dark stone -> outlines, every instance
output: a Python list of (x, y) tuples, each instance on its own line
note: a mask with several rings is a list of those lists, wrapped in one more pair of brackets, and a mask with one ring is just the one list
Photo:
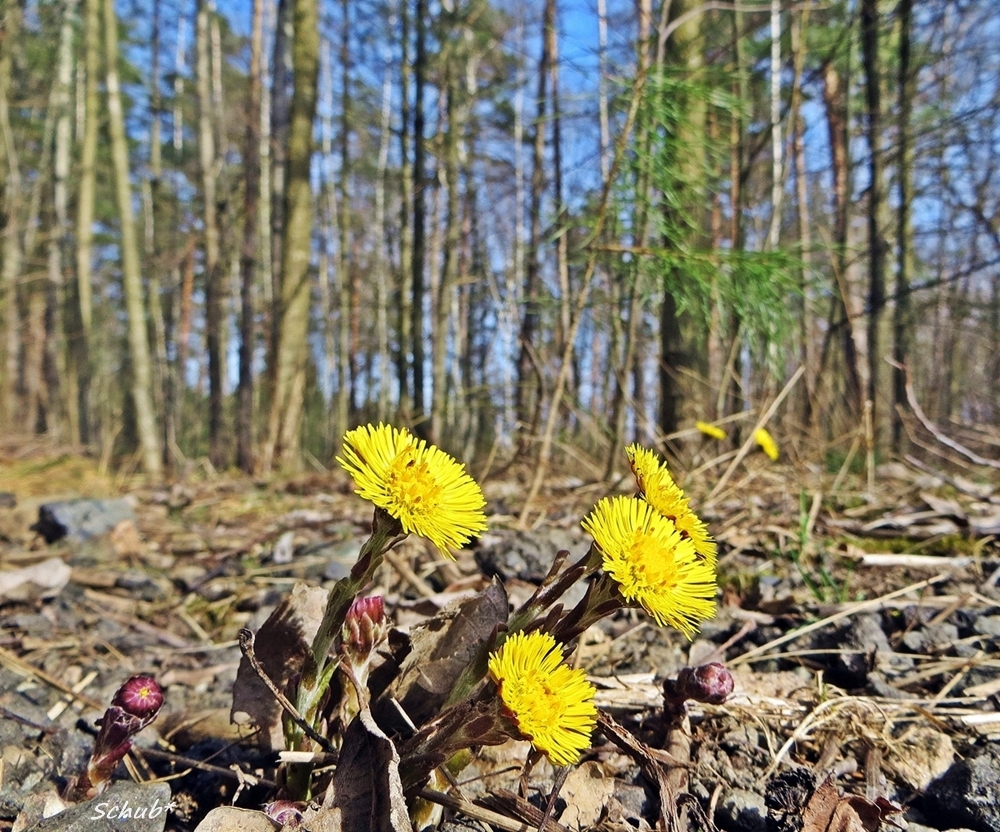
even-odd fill
[[(558, 551), (562, 549), (582, 553), (583, 536), (573, 534), (563, 529), (547, 529), (539, 532), (499, 530), (490, 534), (486, 539), (486, 544), (474, 552), (475, 558), (481, 570), (489, 577), (497, 576), (506, 581), (514, 578), (534, 583), (540, 583), (548, 572)], [(574, 562), (572, 555), (568, 562)]]
[(130, 503), (123, 499), (77, 499), (43, 504), (39, 508), (39, 520), (31, 528), (43, 536), (47, 543), (52, 543), (65, 537), (74, 542), (80, 542), (112, 531), (121, 521), (130, 520), (134, 522), (135, 516)]
[(0, 508), (8, 509), (16, 507), (17, 503), (16, 496), (10, 492), (0, 492)]
[(921, 806), (931, 821), (945, 824), (950, 829), (962, 824), (980, 832), (995, 832), (1000, 829), (1000, 744), (990, 743), (973, 754), (955, 762), (943, 775), (928, 786)]
[(768, 832), (767, 811), (763, 796), (758, 793), (742, 789), (734, 789), (724, 793), (716, 808), (714, 819), (717, 825), (728, 832)]

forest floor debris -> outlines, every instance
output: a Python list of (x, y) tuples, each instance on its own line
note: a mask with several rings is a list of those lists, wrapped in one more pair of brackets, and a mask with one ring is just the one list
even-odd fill
[[(944, 476), (899, 463), (880, 469), (878, 496), (842, 486), (831, 495), (832, 477), (781, 466), (752, 469), (753, 485), (741, 490), (739, 475), (704, 515), (720, 544), (721, 611), (691, 644), (675, 631), (656, 628), (636, 611), (624, 611), (586, 632), (571, 660), (587, 672), (598, 690), (595, 703), (646, 748), (662, 749), (663, 680), (687, 664), (724, 660), (736, 679), (736, 691), (724, 704), (692, 706), (684, 774), (697, 811), (689, 812), (689, 828), (748, 830), (894, 828), (1000, 830), (996, 758), (1000, 753), (1000, 550), (994, 537), (1000, 524), (1000, 497), (984, 482), (959, 490)], [(228, 722), (242, 626), (257, 629), (299, 581), (323, 586), (348, 571), (370, 521), (370, 511), (339, 472), (265, 483), (208, 473), (160, 490), (113, 481), (72, 454), (51, 453), (5, 468), (0, 515), (0, 654), (0, 829), (28, 828), (42, 801), (86, 765), (96, 721), (117, 685), (133, 673), (152, 673), (166, 690), (161, 719), (141, 734), (128, 762), (127, 777), (169, 784), (172, 808), (165, 829), (243, 829), (225, 805), (256, 809), (273, 798), (276, 757)], [(434, 556), (420, 539), (405, 540), (375, 578), (396, 628), (413, 629), (453, 603), (474, 597), (497, 574), (515, 605), (531, 594), (556, 549), (581, 554), (586, 546), (578, 521), (603, 491), (591, 484), (554, 487), (539, 504), (547, 523), (522, 531), (503, 506), (492, 506), (491, 531), (453, 564)], [(672, 768), (667, 750), (644, 759), (603, 724), (582, 764), (567, 778), (546, 829), (654, 829), (660, 818), (660, 796), (650, 766)], [(527, 745), (484, 748), (454, 783), (427, 788), (424, 795), (445, 808), (441, 828), (458, 829), (475, 819), (499, 829), (538, 828), (555, 773), (545, 760), (530, 773), (526, 801), (517, 791)], [(46, 542), (32, 527), (47, 499), (127, 495), (135, 515), (103, 535)], [(33, 593), (19, 577), (41, 571), (60, 580), (35, 581)], [(525, 485), (529, 473), (511, 469), (503, 482)]]

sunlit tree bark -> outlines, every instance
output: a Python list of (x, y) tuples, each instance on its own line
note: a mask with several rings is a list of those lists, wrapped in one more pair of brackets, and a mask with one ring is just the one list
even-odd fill
[(260, 140), (262, 87), (263, 25), (264, 0), (254, 0), (251, 46), (250, 81), (247, 99), (247, 119), (244, 137), (244, 178), (243, 225), (240, 253), (240, 321), (239, 376), (237, 393), (236, 446), (236, 464), (242, 471), (251, 472), (254, 464), (253, 441), (253, 395), (254, 385), (252, 361), (255, 343), (254, 290), (258, 249), (259, 225), (258, 209), (261, 192), (260, 174), (261, 170)]
[(156, 415), (153, 408), (151, 363), (148, 343), (138, 240), (133, 216), (127, 140), (118, 73), (119, 52), (117, 34), (117, 20), (112, 0), (104, 0), (106, 79), (110, 137), (116, 195), (120, 221), (120, 247), (131, 372), (131, 393), (135, 407), (137, 428), (144, 467), (148, 477), (156, 481), (163, 475)]
[(313, 145), (313, 122), (316, 111), (319, 59), (318, 0), (294, 0), (293, 13), (294, 24), (293, 55), (294, 90), (291, 103), (285, 188), (280, 301), (274, 389), (269, 415), (267, 440), (262, 453), (262, 466), (266, 472), (276, 465), (286, 468), (298, 467), (306, 370), (310, 291), (309, 266), (311, 252), (312, 198), (310, 183), (310, 167)]

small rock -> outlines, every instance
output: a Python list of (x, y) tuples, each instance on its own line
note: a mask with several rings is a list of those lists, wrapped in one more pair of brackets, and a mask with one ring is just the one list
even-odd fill
[(0, 492), (0, 508), (7, 509), (14, 508), (17, 503), (16, 497), (12, 492)]
[(956, 823), (967, 825), (977, 832), (996, 832), (1000, 827), (1000, 744), (989, 743), (972, 756), (956, 762), (943, 775), (928, 786), (922, 807), (931, 821), (948, 824), (949, 830)]
[(196, 828), (194, 832), (274, 832), (281, 827), (274, 822), (263, 812), (250, 810), (229, 806), (221, 806), (211, 810)]
[(129, 569), (119, 575), (115, 583), (117, 587), (128, 590), (133, 596), (149, 602), (164, 599), (169, 593), (169, 589), (161, 585), (152, 577), (140, 569)]
[(475, 560), (487, 577), (498, 576), (504, 581), (514, 578), (539, 584), (548, 572), (559, 549), (580, 550), (583, 537), (558, 528), (553, 528), (537, 532), (500, 530), (484, 536), (482, 540), (483, 545), (475, 551)]
[(762, 794), (742, 789), (733, 789), (724, 793), (716, 808), (714, 821), (723, 829), (733, 832), (767, 832), (768, 828), (767, 819), (767, 809)]
[(948, 735), (929, 727), (918, 727), (892, 745), (890, 753), (885, 756), (884, 764), (904, 783), (917, 791), (923, 791), (931, 781), (940, 776), (950, 767), (954, 760), (954, 748), (951, 739)]
[(24, 832), (162, 832), (172, 805), (170, 787), (167, 783), (147, 784), (136, 784), (129, 781), (119, 781), (103, 794), (91, 800), (71, 806), (64, 811), (28, 827)]
[(126, 499), (78, 499), (41, 504), (39, 508), (39, 519), (33, 527), (50, 544), (65, 537), (72, 542), (80, 542), (110, 532), (123, 521), (135, 521), (135, 516), (131, 505)]
[(976, 634), (994, 637), (1000, 637), (1000, 616), (979, 616), (973, 623), (972, 628)]

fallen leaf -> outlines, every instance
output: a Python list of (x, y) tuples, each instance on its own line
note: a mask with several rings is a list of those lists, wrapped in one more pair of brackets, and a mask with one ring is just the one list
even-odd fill
[(498, 625), (506, 623), (508, 615), (508, 600), (502, 584), (495, 579), (484, 590), (445, 609), (411, 631), (411, 651), (402, 664), (398, 678), (391, 693), (418, 726), (437, 713), (464, 669), (475, 657), (482, 645)]
[[(300, 672), (311, 650), (311, 644), (321, 622), (328, 595), (327, 590), (302, 584), (296, 584), (290, 597), (286, 598), (272, 613), (256, 635), (254, 647), (257, 658), (264, 670), (280, 691), (285, 691), (293, 676)], [(233, 703), (230, 720), (239, 725), (251, 725), (259, 729), (258, 740), (261, 747), (268, 750), (285, 750), (281, 707), (244, 657), (240, 663), (233, 689)]]
[(560, 795), (568, 805), (559, 819), (560, 823), (572, 830), (581, 830), (596, 824), (614, 795), (615, 789), (615, 779), (606, 775), (601, 765), (595, 761), (588, 761), (571, 771), (560, 791)]
[(877, 832), (884, 821), (896, 825), (889, 817), (894, 814), (901, 814), (903, 810), (881, 797), (874, 802), (860, 796), (852, 795), (841, 796), (830, 778), (826, 778), (817, 788), (810, 798), (803, 812), (802, 832)]
[(352, 721), (344, 734), (338, 765), (333, 778), (333, 811), (339, 812), (341, 827), (346, 830), (370, 830), (374, 832), (411, 832), (409, 817), (399, 772), (399, 756), (393, 744), (375, 722), (369, 709), (365, 706)]

